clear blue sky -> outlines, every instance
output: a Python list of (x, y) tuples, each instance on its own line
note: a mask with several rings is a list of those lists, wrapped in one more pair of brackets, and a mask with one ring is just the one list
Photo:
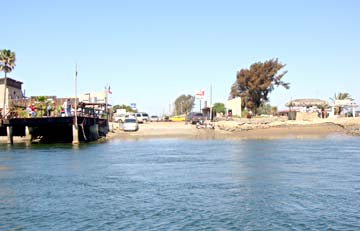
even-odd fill
[(197, 89), (204, 89), (208, 98), (210, 85), (213, 85), (213, 102), (225, 102), (237, 71), (255, 62), (275, 58), (286, 64), (287, 75), (282, 79), (292, 84), (290, 90), (276, 89), (271, 95), (271, 104), (283, 109), (285, 103), (292, 98), (318, 98), (327, 100), (337, 92), (349, 92), (360, 104), (360, 1), (333, 1), (329, 0), (317, 1), (186, 1), (59, 1), (16, 1), (2, 1), (1, 6), (2, 29), (0, 39), (0, 49), (10, 49), (16, 52), (17, 58), (16, 68), (9, 76), (24, 82), (27, 96), (34, 95), (56, 95), (60, 97), (73, 95), (74, 64), (78, 63), (78, 92), (101, 91), (108, 82), (113, 92), (111, 99), (111, 104), (124, 104), (137, 103), (139, 109), (154, 114), (160, 114), (169, 110), (169, 106), (180, 94), (194, 94)]

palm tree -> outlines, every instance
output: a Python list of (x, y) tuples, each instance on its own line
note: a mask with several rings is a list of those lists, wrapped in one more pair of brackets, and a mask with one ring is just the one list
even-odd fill
[[(338, 100), (353, 100), (350, 95), (349, 93), (345, 92), (339, 92), (337, 95), (335, 92), (334, 97), (335, 98), (330, 98), (333, 102), (335, 105), (335, 101)], [(343, 108), (339, 106), (335, 108), (335, 113), (336, 115), (340, 115)]]
[(349, 93), (343, 92), (345, 93), (341, 93), (341, 92), (337, 94), (335, 92), (334, 97), (335, 98), (329, 98), (333, 100), (333, 101), (336, 100), (343, 100), (348, 99), (352, 100), (352, 99)]
[[(14, 69), (15, 65), (15, 52), (13, 52), (10, 50), (9, 50), (4, 49), (0, 51), (0, 71), (4, 72), (5, 73), (4, 82), (4, 89), (3, 108), (3, 112), (5, 112), (6, 97), (7, 81), (7, 73), (11, 72)], [(5, 113), (3, 113), (3, 116), (5, 116)]]

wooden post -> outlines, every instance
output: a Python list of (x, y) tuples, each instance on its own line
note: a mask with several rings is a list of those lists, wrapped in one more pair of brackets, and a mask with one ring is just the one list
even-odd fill
[(7, 143), (9, 144), (13, 144), (13, 127), (11, 126), (7, 126)]

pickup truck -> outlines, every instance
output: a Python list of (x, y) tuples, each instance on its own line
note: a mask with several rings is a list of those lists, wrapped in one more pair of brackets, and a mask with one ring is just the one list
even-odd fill
[(200, 123), (204, 122), (206, 119), (206, 118), (202, 113), (196, 112), (193, 112), (189, 113), (186, 117), (186, 122), (193, 124)]

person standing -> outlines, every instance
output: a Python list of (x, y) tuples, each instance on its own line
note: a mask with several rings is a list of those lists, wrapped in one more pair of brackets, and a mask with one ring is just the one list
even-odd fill
[(34, 118), (35, 118), (36, 113), (35, 112), (35, 108), (34, 104), (31, 104), (30, 108), (31, 112), (31, 117)]
[(33, 117), (32, 116), (31, 104), (30, 103), (26, 109), (26, 113), (27, 112), (29, 118)]
[(67, 109), (67, 114), (68, 116), (72, 116), (71, 111), (71, 103), (70, 99), (67, 99), (67, 107), (66, 111)]
[(81, 116), (84, 116), (85, 114), (85, 103), (83, 102), (82, 101), (80, 105), (81, 109)]
[(51, 112), (52, 108), (49, 102), (46, 107), (47, 115), (47, 117), (50, 117)]
[(68, 116), (70, 116), (71, 110), (70, 99), (66, 99), (63, 104), (63, 108), (65, 113), (66, 118)]

